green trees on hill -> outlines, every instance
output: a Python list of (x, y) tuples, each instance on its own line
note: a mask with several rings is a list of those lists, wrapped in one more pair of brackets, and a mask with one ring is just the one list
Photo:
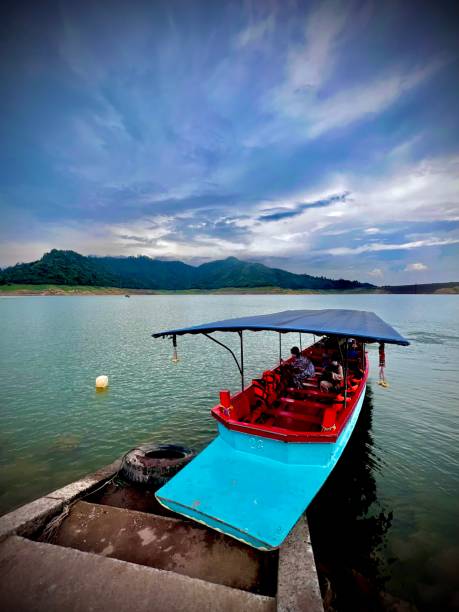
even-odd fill
[(37, 261), (29, 263), (22, 263), (4, 270), (0, 274), (0, 283), (37, 284), (116, 286), (116, 279), (99, 268), (92, 258), (85, 257), (73, 251), (66, 251), (52, 250)]
[(75, 285), (114, 287), (159, 290), (177, 290), (198, 289), (209, 290), (230, 287), (240, 288), (277, 287), (285, 289), (328, 290), (343, 290), (373, 288), (373, 285), (340, 279), (335, 280), (307, 275), (295, 274), (283, 270), (271, 268), (261, 264), (241, 261), (233, 257), (207, 263), (194, 267), (179, 261), (164, 261), (143, 257), (86, 257), (75, 252), (54, 249), (35, 262), (18, 264), (0, 272), (0, 283)]

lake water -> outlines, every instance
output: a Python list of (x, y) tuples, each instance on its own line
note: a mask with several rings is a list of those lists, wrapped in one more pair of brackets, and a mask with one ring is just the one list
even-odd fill
[[(178, 338), (180, 363), (173, 365), (171, 341), (151, 339), (153, 331), (231, 317), (302, 308), (354, 308), (374, 311), (412, 341), (411, 347), (386, 346), (387, 373), (390, 389), (377, 386), (377, 346), (369, 346), (371, 367), (369, 391), (358, 427), (338, 467), (310, 509), (311, 531), (321, 571), (332, 580), (334, 589), (351, 592), (350, 584), (362, 592), (376, 588), (415, 604), (421, 610), (457, 609), (459, 602), (456, 576), (459, 565), (458, 426), (459, 299), (455, 296), (345, 295), (341, 296), (273, 295), (263, 296), (177, 295), (173, 296), (25, 297), (0, 299), (0, 512), (5, 512), (50, 491), (115, 459), (128, 449), (145, 440), (180, 443), (200, 449), (214, 437), (217, 428), (208, 411), (217, 402), (219, 388), (239, 389), (240, 379), (231, 356), (204, 337)], [(278, 336), (271, 333), (246, 334), (245, 353), (247, 381), (278, 360)], [(110, 375), (110, 390), (96, 394), (93, 382), (98, 374)], [(291, 345), (299, 343), (297, 334), (283, 336), (284, 357)], [(224, 337), (236, 350), (238, 338)], [(341, 609), (349, 607), (345, 596), (341, 595)]]

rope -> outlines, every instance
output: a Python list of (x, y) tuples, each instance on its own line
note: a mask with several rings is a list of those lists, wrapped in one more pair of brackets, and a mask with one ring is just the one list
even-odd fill
[(68, 515), (70, 511), (71, 506), (75, 503), (75, 501), (70, 504), (64, 505), (62, 512), (57, 516), (52, 519), (46, 526), (41, 535), (39, 539), (44, 542), (50, 542), (57, 530)]

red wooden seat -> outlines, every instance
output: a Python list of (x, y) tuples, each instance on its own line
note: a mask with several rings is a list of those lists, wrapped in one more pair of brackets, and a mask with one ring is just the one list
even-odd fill
[[(333, 401), (324, 402), (320, 402), (308, 400), (299, 400), (291, 398), (285, 397), (281, 397), (280, 401), (283, 407), (288, 406), (294, 409), (299, 410), (324, 410), (330, 406), (335, 406), (339, 409), (343, 405), (344, 401), (337, 402), (335, 397)], [(350, 398), (347, 398), (346, 402), (350, 402)]]

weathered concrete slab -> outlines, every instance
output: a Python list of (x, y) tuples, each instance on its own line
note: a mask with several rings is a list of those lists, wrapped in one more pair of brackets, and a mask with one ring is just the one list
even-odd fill
[(279, 550), (278, 584), (277, 595), (277, 612), (296, 612), (300, 611), (315, 612), (323, 612), (323, 606), (308, 525), (306, 517), (302, 516)]
[(146, 513), (80, 501), (75, 504), (53, 539), (53, 543), (122, 560), (167, 570), (231, 587), (268, 595), (275, 596), (278, 559), (278, 553), (263, 553), (224, 535), (193, 523), (176, 518), (168, 518)]
[(79, 496), (87, 493), (110, 478), (118, 472), (121, 462), (119, 459), (113, 463), (100, 469), (95, 472), (85, 476), (78, 480), (48, 494), (47, 497), (51, 498), (60, 499), (68, 503), (74, 500)]
[(237, 612), (244, 610), (256, 612), (273, 612), (276, 608), (275, 599), (169, 572), (59, 546), (31, 541), (17, 536), (11, 536), (0, 544), (0, 609), (7, 611), (24, 612), (88, 612), (92, 610), (100, 612), (204, 612), (208, 611)]
[(10, 535), (30, 536), (43, 526), (50, 519), (62, 510), (63, 506), (100, 485), (116, 473), (119, 468), (120, 462), (119, 460), (68, 485), (30, 503), (22, 506), (16, 510), (0, 517), (0, 541)]
[(169, 517), (178, 518), (177, 514), (167, 509), (158, 502), (155, 496), (156, 491), (156, 487), (134, 485), (126, 486), (120, 486), (116, 483), (111, 483), (87, 497), (86, 501), (108, 506), (112, 506)]
[(23, 506), (12, 512), (0, 517), (0, 541), (11, 534), (20, 534), (26, 536), (32, 534), (44, 524), (54, 515), (61, 511), (64, 503), (61, 499), (43, 497)]
[[(155, 512), (150, 499), (144, 499), (145, 492), (119, 493), (113, 484), (92, 495), (119, 470), (119, 460), (100, 470), (28, 504), (0, 518), (0, 610), (48, 612), (66, 610), (78, 612), (93, 610), (115, 612), (128, 611), (197, 610), (276, 610), (276, 599), (268, 597), (276, 591), (275, 571), (270, 563), (258, 565), (258, 590), (261, 595), (211, 582), (213, 567), (192, 559), (192, 547), (186, 554), (179, 550), (174, 572), (106, 557), (108, 544), (95, 555), (73, 549), (30, 541), (17, 536), (36, 536), (54, 515), (59, 514), (65, 506), (83, 496), (111, 505)], [(302, 518), (279, 551), (279, 561), (277, 587), (277, 610), (284, 612), (304, 611), (318, 612), (323, 610), (315, 564), (306, 519)], [(202, 546), (204, 558), (208, 553), (205, 544), (224, 536), (189, 522), (170, 517), (166, 520), (205, 532), (198, 539), (198, 547)], [(253, 575), (253, 567), (245, 566), (233, 555), (235, 574)], [(137, 530), (136, 537), (147, 541), (152, 536), (150, 524)], [(218, 561), (223, 550), (217, 545), (218, 554), (213, 556), (218, 572), (214, 574), (216, 581), (220, 579), (218, 571), (224, 575), (228, 568), (218, 567)], [(267, 560), (267, 554), (256, 551), (231, 539), (231, 548), (243, 547), (245, 553), (252, 551)], [(207, 582), (180, 571), (180, 563), (184, 567), (193, 568), (196, 576), (207, 575)], [(231, 572), (226, 575), (225, 582), (247, 588), (247, 583), (231, 582)], [(164, 554), (173, 552), (163, 542), (160, 552)], [(169, 569), (174, 561), (169, 560), (163, 564)], [(162, 517), (149, 514), (157, 521)], [(83, 548), (74, 541), (75, 548)], [(99, 533), (99, 544), (104, 536)]]

